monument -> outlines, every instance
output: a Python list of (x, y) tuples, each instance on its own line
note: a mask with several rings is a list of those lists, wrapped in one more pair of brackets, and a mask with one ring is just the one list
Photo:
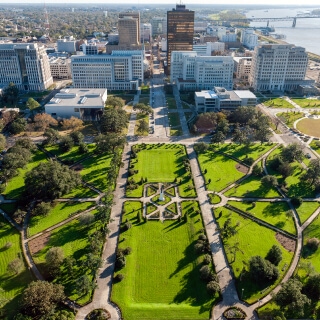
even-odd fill
[(165, 200), (164, 195), (164, 188), (163, 184), (160, 184), (160, 190), (159, 201), (164, 201)]

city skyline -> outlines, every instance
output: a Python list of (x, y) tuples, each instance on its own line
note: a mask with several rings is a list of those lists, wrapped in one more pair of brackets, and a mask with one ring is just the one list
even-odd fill
[[(301, 5), (301, 1), (295, 0), (284, 0), (280, 1), (276, 0), (270, 0), (263, 3), (259, 3), (255, 0), (244, 0), (240, 3), (235, 0), (218, 0), (213, 4), (211, 0), (204, 0), (200, 3), (203, 5), (207, 4), (214, 5), (229, 5), (233, 4), (238, 5), (246, 5), (269, 6), (279, 6), (284, 5), (304, 7), (305, 6), (312, 6), (319, 7), (318, 0), (305, 0)], [(41, 0), (20, 0), (10, 4), (30, 4), (28, 3), (36, 4), (45, 4), (43, 3), (52, 4), (58, 4), (56, 3), (66, 4), (64, 0), (47, 1)], [(130, 4), (135, 5), (150, 4), (150, 0), (126, 0), (121, 4)], [(163, 0), (158, 0), (153, 3), (153, 5), (158, 4), (170, 4), (174, 5), (181, 1)], [(90, 4), (116, 4), (115, 0), (95, 0)], [(87, 0), (69, 0), (68, 4), (87, 4)], [(187, 5), (193, 5), (198, 3), (194, 0), (185, 0), (181, 3)], [(0, 0), (0, 3), (9, 3), (5, 0)]]

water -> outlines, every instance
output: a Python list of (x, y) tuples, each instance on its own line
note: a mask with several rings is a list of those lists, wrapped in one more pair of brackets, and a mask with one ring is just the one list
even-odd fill
[[(295, 28), (292, 28), (292, 20), (288, 21), (269, 22), (269, 26), (274, 26), (276, 34), (282, 34), (286, 35), (286, 39), (282, 39), (289, 43), (306, 48), (307, 51), (320, 55), (320, 18), (314, 18), (310, 19), (297, 19), (297, 23)], [(268, 9), (268, 13), (263, 10), (252, 10), (247, 12), (246, 15), (249, 19), (253, 16), (256, 18), (281, 17), (293, 17), (302, 12), (308, 11), (312, 11), (313, 8), (297, 8), (293, 9)], [(267, 22), (252, 22), (249, 26), (256, 27), (266, 27)]]

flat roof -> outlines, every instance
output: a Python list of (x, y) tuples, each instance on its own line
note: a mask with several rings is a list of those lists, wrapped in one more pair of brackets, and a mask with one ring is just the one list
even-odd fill
[(256, 96), (249, 90), (235, 90), (234, 93), (239, 97), (242, 99), (256, 99)]
[(195, 92), (196, 96), (198, 97), (202, 97), (206, 99), (213, 99), (217, 98), (217, 94), (213, 91), (209, 91), (205, 90), (200, 92)]
[(79, 89), (71, 88), (69, 89), (63, 89), (52, 98), (46, 105), (51, 107), (55, 106), (61, 108), (59, 107), (75, 106), (79, 106), (79, 108), (101, 107), (102, 109), (104, 106), (103, 96), (106, 100), (106, 93), (107, 89)]

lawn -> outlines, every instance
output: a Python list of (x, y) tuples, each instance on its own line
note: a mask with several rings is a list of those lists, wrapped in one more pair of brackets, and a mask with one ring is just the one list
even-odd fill
[(83, 198), (93, 198), (98, 196), (98, 193), (97, 193), (93, 190), (83, 185), (79, 185), (78, 187), (70, 191), (71, 192), (61, 197), (64, 199)]
[(293, 123), (297, 120), (305, 116), (303, 112), (281, 112), (283, 113), (278, 113), (277, 116), (280, 120), (286, 124), (289, 128), (293, 128)]
[(29, 237), (40, 232), (66, 219), (72, 215), (79, 212), (84, 211), (96, 204), (92, 202), (61, 202), (59, 203), (55, 203), (47, 216), (32, 216), (29, 225)]
[(136, 119), (134, 130), (134, 135), (144, 136), (148, 136), (148, 130), (146, 131), (140, 131), (138, 130), (139, 126), (140, 119), (146, 121), (149, 125), (149, 115), (146, 115), (142, 113), (138, 113)]
[(304, 201), (300, 206), (296, 208), (296, 210), (299, 216), (301, 224), (303, 224), (314, 212), (319, 206), (319, 203), (317, 202), (308, 202)]
[(264, 105), (274, 108), (294, 108), (294, 106), (285, 100), (281, 98), (275, 98), (263, 102)]
[(295, 235), (296, 231), (292, 214), (288, 205), (286, 202), (253, 202), (255, 203), (244, 202), (230, 201), (227, 203), (261, 220), (265, 221), (274, 226)]
[(227, 197), (228, 196), (239, 197), (251, 197), (255, 198), (259, 197), (266, 198), (271, 198), (280, 197), (280, 196), (276, 189), (271, 187), (271, 188), (263, 186), (261, 182), (261, 177), (256, 177), (258, 176), (251, 175), (239, 184), (234, 187), (226, 192)]
[(185, 147), (181, 145), (167, 144), (150, 144), (146, 145), (140, 144), (142, 145), (136, 145), (135, 150), (138, 148), (137, 157), (131, 160), (130, 164), (136, 172), (131, 178), (137, 183), (138, 188), (130, 191), (128, 188), (126, 193), (128, 197), (142, 197), (143, 185), (141, 182), (141, 178), (147, 179), (148, 183), (161, 183), (179, 181), (179, 190), (180, 196), (187, 197), (195, 197), (196, 193), (193, 187), (193, 181), (186, 169), (183, 162), (188, 160), (186, 153)]
[[(207, 190), (214, 191), (220, 191), (226, 187), (230, 184), (244, 176), (244, 173), (237, 170), (237, 162), (221, 154), (218, 154), (212, 151), (208, 151), (198, 155), (198, 158), (201, 170), (205, 178)], [(208, 183), (210, 178), (212, 182)], [(207, 170), (206, 174), (203, 173)]]
[(316, 152), (320, 155), (320, 141), (318, 140), (313, 139), (309, 146)]
[(79, 146), (75, 146), (71, 148), (68, 152), (62, 152), (58, 145), (55, 145), (46, 147), (46, 150), (54, 155), (55, 155), (60, 158), (63, 162), (70, 164), (77, 162), (89, 156), (93, 152), (95, 148), (95, 144), (88, 144), (88, 153), (83, 154), (79, 152)]
[[(289, 252), (282, 247), (275, 237), (275, 232), (256, 223), (251, 220), (246, 219), (235, 213), (227, 210), (224, 208), (219, 208), (214, 211), (219, 224), (222, 228), (227, 218), (231, 218), (231, 225), (239, 224), (236, 235), (223, 239), (227, 255), (228, 260), (233, 270), (236, 280), (236, 284), (239, 296), (242, 296), (242, 288), (243, 290), (243, 299), (250, 304), (260, 299), (272, 290), (280, 280), (273, 284), (262, 284), (252, 280), (245, 272), (241, 277), (242, 272), (247, 269), (249, 259), (253, 256), (260, 255), (264, 258), (273, 245), (278, 245), (281, 249), (283, 258), (279, 265), (280, 279), (286, 273), (293, 256), (293, 252)], [(234, 250), (237, 246), (239, 250)]]
[(249, 145), (250, 146), (241, 145), (233, 143), (226, 143), (228, 144), (223, 144), (215, 150), (220, 151), (236, 158), (240, 160), (245, 162), (247, 158), (251, 158), (254, 160), (256, 160), (271, 149), (275, 145), (271, 143), (262, 144), (258, 143), (257, 143)]
[(170, 126), (172, 127), (181, 126), (179, 114), (178, 112), (171, 112), (173, 113), (168, 113), (169, 123)]
[(1, 209), (5, 212), (10, 216), (12, 216), (17, 209), (18, 208), (18, 204), (15, 202), (13, 203), (4, 203), (0, 204), (0, 209)]
[[(196, 254), (193, 247), (200, 231), (203, 227), (200, 214), (188, 213), (189, 218), (187, 223), (176, 221), (166, 221), (162, 223), (155, 221), (149, 221), (145, 223), (137, 223), (136, 212), (130, 212), (123, 216), (124, 222), (127, 218), (132, 224), (132, 228), (121, 234), (119, 244), (120, 248), (132, 247), (132, 252), (126, 259), (126, 266), (120, 271), (124, 276), (124, 281), (113, 284), (111, 300), (118, 304), (121, 309), (124, 319), (128, 320), (141, 319), (193, 319), (209, 319), (212, 306), (216, 299), (208, 295), (204, 283), (199, 280), (199, 269), (202, 264), (202, 257)], [(184, 205), (184, 211), (192, 210), (195, 203), (187, 201)]]
[(299, 105), (300, 107), (305, 108), (311, 108), (320, 107), (320, 100), (314, 99), (308, 99), (303, 98), (299, 99), (292, 99), (292, 101), (293, 101)]
[(208, 193), (209, 199), (211, 204), (217, 204), (221, 202), (221, 199), (219, 195), (212, 193)]
[[(22, 252), (19, 232), (17, 231), (0, 215), (0, 263), (0, 299), (2, 307), (6, 316), (11, 319), (15, 314), (19, 307), (20, 294), (24, 289), (33, 279), (31, 274), (25, 266), (19, 275), (8, 274), (7, 270), (8, 263), (18, 257), (22, 257), (23, 256)], [(11, 247), (6, 248), (6, 243), (12, 243)]]
[(109, 186), (107, 178), (107, 171), (110, 166), (110, 162), (113, 156), (109, 154), (99, 154), (85, 160), (81, 162), (82, 170), (81, 169), (80, 174), (83, 180), (88, 183), (92, 185), (98, 189), (103, 192), (107, 190)]
[(168, 107), (168, 109), (177, 109), (177, 107), (175, 99), (173, 96), (168, 96), (167, 94), (166, 99)]
[(184, 114), (187, 122), (193, 115), (193, 112), (184, 112)]
[(82, 265), (86, 254), (90, 253), (89, 240), (88, 236), (96, 231), (100, 226), (99, 222), (94, 222), (88, 226), (82, 226), (77, 219), (76, 219), (52, 231), (46, 244), (47, 245), (34, 255), (35, 262), (39, 265), (41, 270), (44, 270), (45, 255), (51, 247), (61, 247), (65, 257), (72, 256), (76, 262), (73, 268), (72, 274), (67, 272), (64, 267), (61, 267), (61, 274), (54, 281), (64, 285), (66, 294), (70, 299), (82, 304), (89, 302), (91, 296), (91, 292), (85, 295), (80, 296), (78, 291), (75, 285), (78, 278), (84, 274), (88, 275), (89, 279), (93, 280), (93, 274)]
[[(312, 265), (317, 273), (320, 273), (320, 248), (319, 248), (314, 252), (308, 250), (304, 247), (301, 262), (311, 262)], [(320, 239), (320, 223), (319, 214), (318, 217), (304, 230), (303, 234), (304, 240), (304, 244), (306, 244), (309, 238), (316, 238)]]
[(3, 194), (6, 198), (7, 199), (18, 199), (20, 198), (25, 186), (24, 181), (25, 174), (37, 166), (42, 162), (46, 161), (46, 154), (39, 150), (36, 150), (33, 154), (33, 155), (30, 161), (26, 166), (25, 168), (19, 169), (18, 170), (18, 175), (14, 177), (8, 182), (5, 190)]
[(296, 128), (300, 131), (307, 135), (313, 136), (316, 137), (320, 137), (320, 119), (318, 119), (304, 118), (297, 123)]
[(183, 135), (182, 127), (178, 127), (174, 129), (170, 128), (170, 136), (179, 136)]

